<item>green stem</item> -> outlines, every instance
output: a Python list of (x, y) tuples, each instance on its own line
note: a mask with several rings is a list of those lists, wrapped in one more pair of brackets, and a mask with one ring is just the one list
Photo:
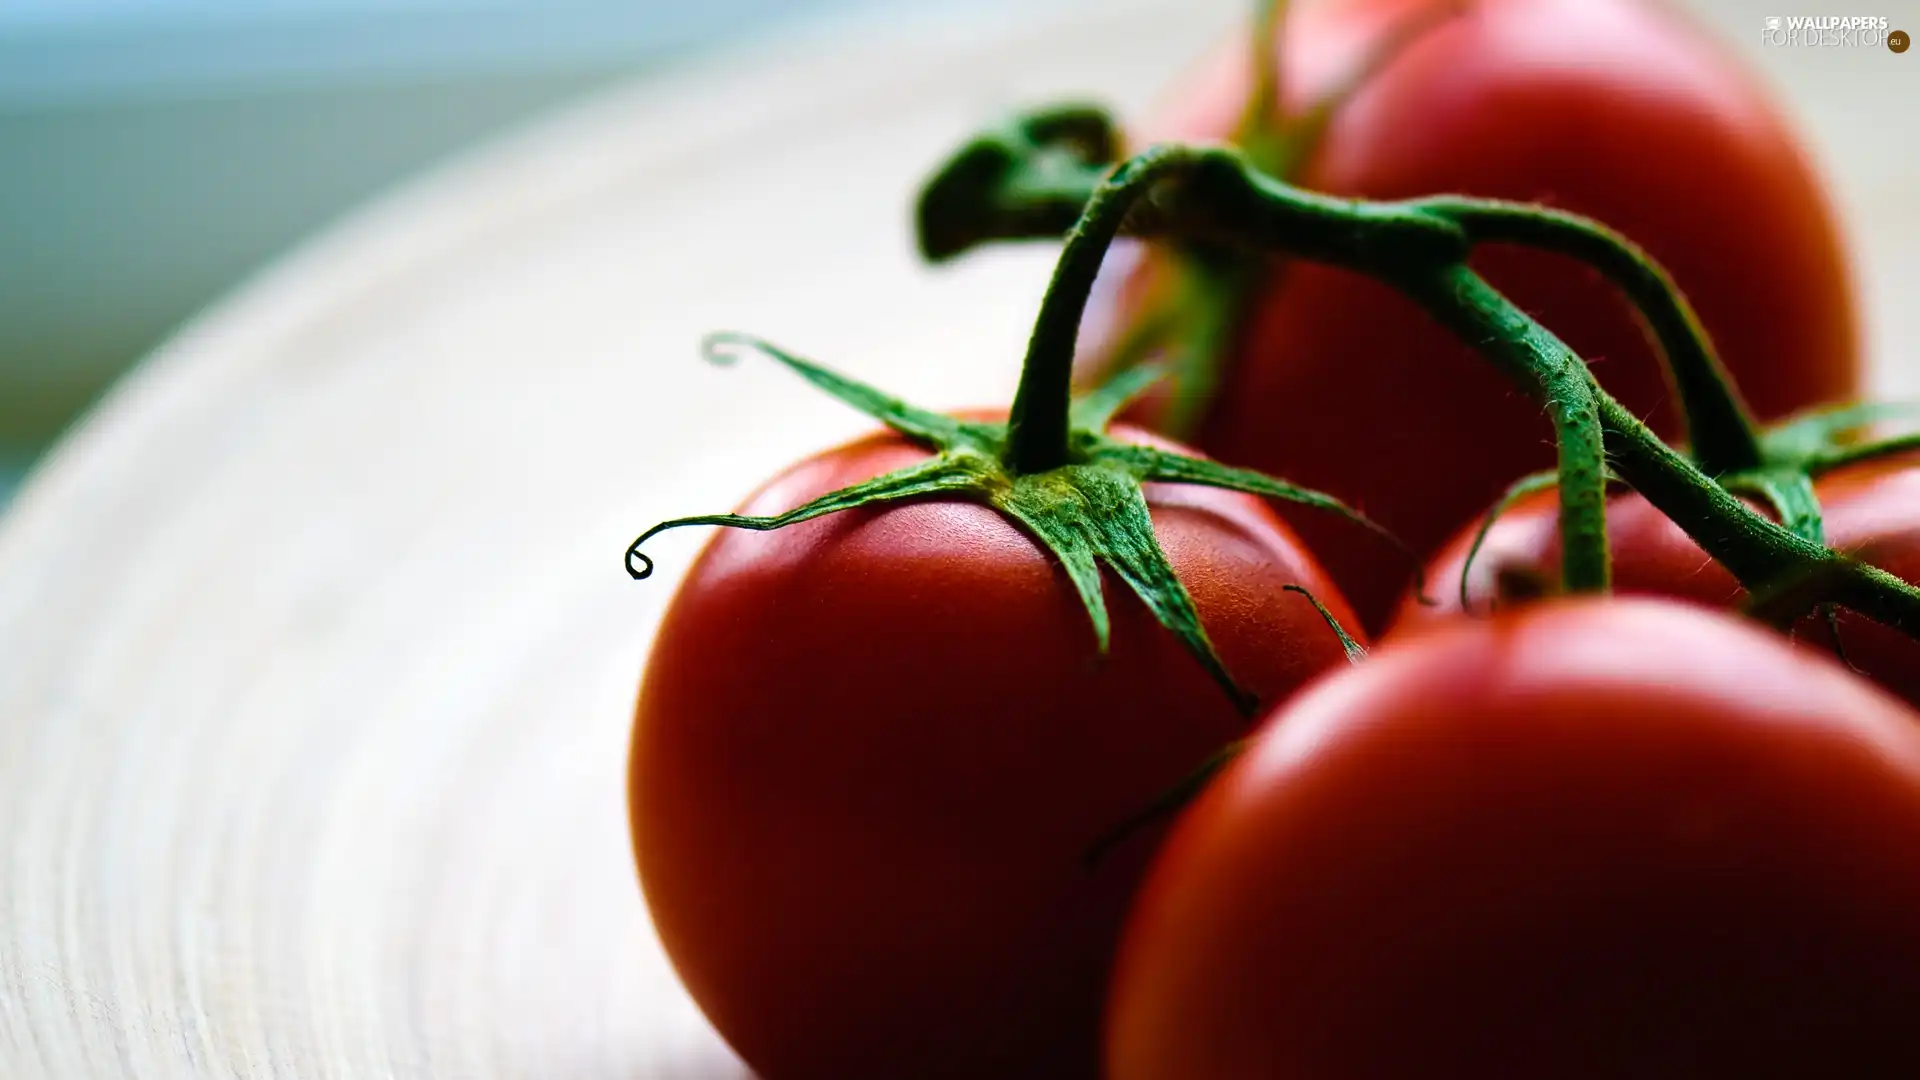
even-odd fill
[(1375, 276), (1422, 273), (1464, 261), (1472, 246), (1462, 227), (1414, 202), (1371, 202), (1310, 192), (1254, 170), (1238, 152), (1222, 148), (1197, 149), (1188, 182), (1169, 192), (1154, 211), (1128, 223), (1135, 231), (1198, 237), (1340, 266)]
[(1708, 474), (1715, 476), (1761, 468), (1763, 455), (1757, 427), (1692, 308), (1664, 268), (1624, 236), (1593, 220), (1536, 206), (1502, 201), (1447, 197), (1422, 200), (1422, 204), (1460, 222), (1474, 241), (1517, 244), (1565, 255), (1591, 266), (1625, 295), (1643, 321), (1654, 343), (1663, 354), (1683, 415), (1694, 461)]
[(1505, 374), (1546, 407), (1557, 435), (1560, 525), (1563, 539), (1562, 584), (1569, 592), (1605, 592), (1611, 583), (1605, 518), (1607, 475), (1599, 391), (1585, 365), (1571, 349), (1507, 299), (1461, 261), (1438, 270), (1393, 280), (1396, 285), (1463, 340), (1476, 344)]
[(1032, 331), (1017, 391), (1010, 412), (1006, 466), (1017, 475), (1044, 472), (1070, 463), (1070, 412), (1073, 362), (1080, 322), (1105, 255), (1136, 203), (1169, 175), (1188, 169), (1205, 153), (1171, 145), (1152, 148), (1124, 163), (1086, 199), (1084, 210), (1067, 237)]

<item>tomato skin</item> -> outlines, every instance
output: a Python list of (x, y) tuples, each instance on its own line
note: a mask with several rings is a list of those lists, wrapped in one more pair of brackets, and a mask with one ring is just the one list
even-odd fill
[(1920, 1075), (1920, 918), (1920, 715), (1829, 661), (1789, 648), (1765, 630), (1687, 605), (1623, 599), (1544, 602), (1489, 621), (1459, 620), (1385, 641), (1366, 664), (1324, 680), (1269, 717), (1249, 750), (1191, 807), (1161, 850), (1127, 928), (1115, 977), (1106, 1037), (1110, 1080), (1240, 1077), (1352, 1080), (1411, 1077), (1902, 1077)]
[[(1829, 545), (1877, 566), (1908, 582), (1920, 582), (1920, 453), (1842, 467), (1815, 481)], [(1729, 572), (1706, 555), (1684, 532), (1636, 493), (1609, 499), (1608, 526), (1616, 592), (1659, 596), (1717, 607), (1732, 607), (1747, 596)], [(1497, 567), (1514, 567), (1553, 581), (1557, 575), (1561, 550), (1554, 493), (1546, 492), (1515, 505), (1495, 523), (1475, 561), (1468, 588), (1469, 610), (1484, 613), (1495, 600)], [(1920, 706), (1920, 642), (1854, 612), (1838, 614), (1840, 641), (1848, 663), (1913, 705)], [(1394, 623), (1397, 628), (1451, 617), (1460, 611), (1459, 580), (1477, 523), (1460, 533), (1436, 556), (1427, 573), (1432, 607), (1407, 596)], [(1824, 619), (1812, 615), (1795, 627), (1796, 642), (1809, 649), (1832, 652), (1833, 638)]]
[[(1854, 294), (1842, 238), (1815, 171), (1759, 84), (1723, 49), (1666, 7), (1640, 0), (1483, 0), (1409, 44), (1344, 105), (1296, 182), (1313, 189), (1379, 199), (1449, 192), (1538, 202), (1594, 217), (1624, 232), (1664, 264), (1689, 298), (1754, 410), (1765, 419), (1859, 394)], [(1389, 287), (1343, 270), (1296, 263), (1256, 303), (1223, 373), (1215, 408), (1193, 440), (1218, 459), (1283, 476), (1350, 500), (1426, 554), (1521, 474), (1552, 466), (1552, 432), (1542, 413), (1480, 358)], [(1472, 263), (1498, 288), (1589, 360), (1604, 387), (1668, 438), (1679, 433), (1665, 378), (1623, 299), (1584, 265), (1550, 254), (1489, 246)], [(1282, 42), (1283, 100), (1296, 108), (1338, 82), (1368, 44), (1437, 0), (1335, 0), (1298, 6)], [(1215, 56), (1138, 130), (1135, 143), (1230, 138), (1249, 84), (1243, 41)], [(1371, 629), (1381, 627), (1407, 577), (1394, 552), (1283, 507), (1280, 512), (1317, 553)], [(1142, 296), (1162, 254), (1148, 254), (1113, 307), (1091, 313), (1089, 363)]]
[[(768, 534), (718, 530), (674, 598), (647, 667), (637, 711), (630, 786), (633, 831), (642, 884), (659, 935), (692, 996), (732, 1046), (765, 1077), (1094, 1077), (1098, 1062), (1098, 1022), (1113, 947), (1130, 897), (1162, 830), (1143, 830), (1090, 870), (1087, 849), (1248, 727), (1194, 658), (1111, 576), (1105, 589), (1113, 623), (1111, 655), (1098, 662), (1089, 619), (1052, 559), (998, 512), (968, 502), (921, 501), (837, 514)], [(1310, 603), (1280, 586), (1302, 583), (1344, 620), (1352, 614), (1314, 563), (1258, 498), (1210, 489), (1147, 485), (1158, 536), (1230, 671), (1263, 700), (1277, 700), (1345, 655)], [(890, 434), (858, 441), (800, 464), (756, 494), (743, 512), (766, 515), (926, 456)]]

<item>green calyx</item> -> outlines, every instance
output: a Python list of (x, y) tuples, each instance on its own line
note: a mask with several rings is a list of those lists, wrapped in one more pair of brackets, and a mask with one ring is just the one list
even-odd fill
[[(1718, 477), (1721, 484), (1732, 492), (1760, 500), (1774, 511), (1785, 529), (1813, 543), (1826, 544), (1823, 514), (1813, 484), (1820, 476), (1837, 469), (1920, 450), (1920, 432), (1876, 440), (1856, 439), (1881, 419), (1914, 411), (1913, 406), (1868, 403), (1814, 411), (1758, 434), (1760, 466)], [(1827, 622), (1834, 647), (1845, 660), (1835, 607), (1820, 599), (1831, 592), (1839, 571), (1828, 566), (1750, 586), (1748, 613), (1785, 630), (1808, 610), (1818, 610)]]
[(1107, 653), (1111, 625), (1103, 594), (1102, 568), (1113, 572), (1183, 644), (1245, 715), (1253, 715), (1259, 703), (1232, 679), (1208, 638), (1192, 602), (1156, 540), (1142, 484), (1152, 482), (1192, 483), (1293, 501), (1335, 513), (1383, 534), (1377, 525), (1328, 496), (1259, 474), (1112, 438), (1104, 432), (1115, 411), (1153, 382), (1156, 373), (1142, 369), (1070, 404), (1067, 461), (1035, 472), (1013, 467), (1015, 441), (1009, 424), (974, 422), (916, 408), (763, 341), (734, 333), (709, 336), (703, 349), (711, 360), (727, 362), (737, 347), (752, 348), (772, 357), (816, 386), (933, 453), (928, 460), (822, 496), (783, 514), (763, 517), (722, 514), (674, 518), (646, 530), (627, 550), (628, 571), (636, 580), (650, 576), (654, 563), (640, 548), (658, 533), (685, 526), (708, 525), (760, 531), (777, 529), (842, 510), (926, 497), (965, 499), (993, 507), (1019, 525), (1057, 560), (1088, 614), (1099, 654)]
[[(1112, 571), (1185, 646), (1244, 713), (1251, 715), (1259, 703), (1233, 680), (1208, 639), (1192, 602), (1157, 542), (1142, 485), (1150, 481), (1198, 484), (1290, 501), (1333, 512), (1399, 543), (1377, 525), (1330, 496), (1251, 471), (1110, 438), (1105, 432), (1116, 412), (1159, 377), (1152, 369), (1138, 369), (1077, 400), (1071, 394), (1072, 361), (1080, 321), (1104, 254), (1136, 206), (1162, 184), (1192, 167), (1191, 154), (1174, 150), (1144, 154), (1125, 163), (1091, 192), (1072, 226), (1036, 319), (1007, 423), (967, 422), (912, 406), (757, 339), (725, 333), (707, 339), (707, 356), (724, 360), (729, 346), (748, 345), (778, 360), (818, 387), (932, 452), (925, 462), (834, 492), (778, 516), (707, 515), (666, 521), (641, 535), (628, 550), (628, 570), (638, 579), (649, 575), (653, 565), (639, 548), (662, 530), (699, 524), (768, 531), (849, 508), (928, 496), (970, 499), (991, 506), (1021, 526), (1057, 559), (1092, 621), (1099, 653), (1107, 652), (1111, 629), (1103, 595), (1102, 568)], [(1039, 132), (1071, 131), (1098, 144), (1078, 114), (1068, 113)]]
[[(1819, 477), (1838, 469), (1920, 450), (1920, 433), (1912, 432), (1879, 440), (1858, 438), (1880, 421), (1917, 411), (1912, 404), (1864, 403), (1814, 410), (1756, 434), (1759, 465), (1716, 478), (1725, 489), (1768, 505), (1786, 530), (1817, 544), (1826, 544), (1823, 512), (1813, 485)], [(1811, 610), (1825, 620), (1832, 646), (1842, 662), (1847, 661), (1835, 605), (1827, 600), (1841, 586), (1852, 561), (1843, 559), (1790, 571), (1763, 582), (1747, 583), (1750, 596), (1744, 607), (1749, 615), (1786, 632)]]

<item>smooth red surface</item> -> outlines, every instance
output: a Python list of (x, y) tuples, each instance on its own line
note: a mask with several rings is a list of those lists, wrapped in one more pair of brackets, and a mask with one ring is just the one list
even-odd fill
[(1491, 621), (1460, 621), (1385, 641), (1366, 664), (1321, 682), (1267, 720), (1254, 744), (1183, 817), (1155, 863), (1125, 934), (1110, 1007), (1106, 1046), (1110, 1080), (1403, 1080), (1407, 1078), (1902, 1078), (1920, 1075), (1920, 765), (1920, 716), (1830, 661), (1791, 649), (1763, 630), (1699, 608), (1640, 599), (1543, 603)]
[[(1753, 407), (1766, 418), (1858, 393), (1854, 302), (1846, 256), (1818, 177), (1765, 90), (1722, 47), (1664, 5), (1643, 0), (1478, 0), (1404, 49), (1343, 107), (1299, 182), (1310, 188), (1379, 199), (1448, 192), (1535, 201), (1592, 216), (1626, 233), (1663, 263), (1691, 300)], [(1431, 551), (1521, 474), (1552, 465), (1551, 430), (1540, 410), (1398, 293), (1347, 271), (1297, 264), (1257, 308), (1197, 442), (1221, 460), (1274, 473), (1354, 501), (1422, 552)], [(1668, 436), (1677, 432), (1666, 383), (1625, 302), (1585, 267), (1557, 256), (1489, 247), (1473, 262), (1496, 286), (1590, 360), (1602, 385)], [(1299, 6), (1283, 39), (1284, 96), (1296, 106), (1342, 78), (1369, 42), (1434, 0), (1336, 0)], [(1318, 514), (1281, 508), (1372, 628), (1380, 627), (1408, 576), (1393, 552)], [(1237, 40), (1206, 62), (1137, 133), (1137, 142), (1228, 138), (1247, 94), (1246, 46)], [(1113, 311), (1092, 312), (1088, 341), (1111, 340)]]
[[(725, 1038), (768, 1080), (1095, 1076), (1099, 1017), (1114, 942), (1127, 904), (1162, 829), (1144, 830), (1092, 871), (1081, 861), (1089, 846), (1248, 728), (1217, 686), (1114, 577), (1105, 584), (1113, 621), (1112, 654), (1099, 661), (1087, 616), (1051, 557), (997, 512), (967, 502), (929, 501), (838, 514), (769, 534), (718, 530), (670, 605), (643, 679), (633, 747), (631, 805), (640, 876), (658, 933), (689, 991)], [(1309, 557), (1257, 498), (1213, 490), (1150, 485), (1156, 532), (1231, 672), (1265, 700), (1278, 700), (1345, 655), (1309, 601), (1280, 587), (1304, 584), (1346, 622), (1352, 614)], [(894, 436), (874, 436), (800, 464), (751, 498), (744, 513), (772, 513), (926, 456)]]
[[(1829, 545), (1879, 567), (1908, 582), (1920, 582), (1920, 453), (1839, 469), (1815, 482)], [(1609, 500), (1608, 526), (1616, 592), (1667, 597), (1726, 608), (1746, 599), (1736, 580), (1642, 497), (1629, 494)], [(1510, 566), (1547, 580), (1556, 580), (1561, 553), (1555, 496), (1549, 491), (1521, 503), (1497, 520), (1475, 561), (1468, 587), (1469, 611), (1486, 612), (1494, 603), (1497, 569)], [(1909, 702), (1920, 706), (1920, 642), (1855, 613), (1842, 611), (1837, 622), (1846, 661)], [(1460, 575), (1477, 523), (1462, 532), (1438, 554), (1428, 572), (1430, 607), (1406, 597), (1394, 625), (1410, 626), (1447, 618), (1460, 611)], [(1824, 618), (1810, 617), (1795, 628), (1796, 642), (1804, 648), (1832, 654), (1834, 641)]]

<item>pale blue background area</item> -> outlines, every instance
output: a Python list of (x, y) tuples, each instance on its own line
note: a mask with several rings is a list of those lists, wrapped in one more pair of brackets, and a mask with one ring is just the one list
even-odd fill
[(105, 385), (176, 326), (266, 260), (392, 183), (491, 134), (627, 75), (673, 65), (729, 38), (778, 33), (798, 20), (940, 4), (941, 0), (254, 0), (0, 0), (0, 505), (23, 466)]

